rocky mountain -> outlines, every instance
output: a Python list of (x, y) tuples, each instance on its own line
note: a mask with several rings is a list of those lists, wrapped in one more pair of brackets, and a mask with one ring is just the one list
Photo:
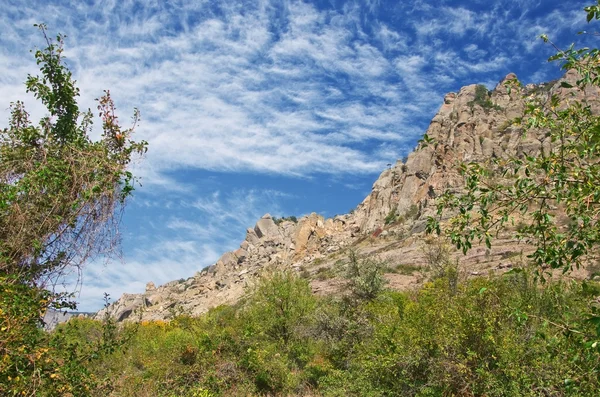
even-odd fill
[[(235, 251), (226, 253), (213, 265), (188, 278), (157, 286), (149, 282), (144, 293), (124, 295), (96, 316), (103, 317), (106, 309), (117, 321), (167, 319), (179, 313), (198, 315), (213, 307), (238, 301), (264, 270), (276, 268), (292, 268), (310, 280), (315, 293), (326, 294), (343, 289), (344, 281), (340, 274), (349, 249), (354, 249), (361, 255), (374, 256), (387, 263), (389, 271), (386, 275), (392, 288), (404, 289), (417, 286), (427, 278), (430, 262), (428, 254), (445, 243), (432, 240), (424, 235), (426, 216), (433, 214), (435, 197), (448, 189), (460, 190), (464, 183), (456, 165), (465, 161), (486, 161), (492, 158), (551, 150), (551, 142), (542, 132), (523, 135), (520, 129), (512, 125), (511, 120), (524, 114), (525, 96), (538, 96), (545, 100), (553, 94), (568, 95), (570, 90), (561, 87), (560, 81), (575, 82), (577, 76), (571, 71), (558, 81), (509, 90), (504, 82), (517, 78), (510, 73), (490, 92), (482, 85), (465, 86), (457, 93), (447, 94), (441, 107), (431, 122), (426, 133), (436, 144), (420, 145), (405, 159), (384, 170), (373, 185), (371, 192), (352, 213), (328, 219), (313, 213), (298, 220), (275, 220), (267, 213), (253, 227), (247, 230), (245, 239)], [(460, 271), (464, 278), (490, 271), (504, 271), (520, 260), (530, 248), (506, 236), (499, 237), (492, 249), (478, 246), (465, 255), (449, 252), (459, 263)], [(598, 92), (585, 93), (592, 98), (598, 98)]]
[(72, 312), (59, 310), (49, 309), (44, 313), (43, 319), (44, 325), (44, 329), (49, 331), (54, 329), (58, 325), (65, 322), (69, 321), (72, 317), (92, 317), (97, 313), (77, 312)]

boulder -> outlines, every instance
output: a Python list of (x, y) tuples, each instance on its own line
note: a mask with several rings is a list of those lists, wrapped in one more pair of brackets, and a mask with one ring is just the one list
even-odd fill
[(254, 230), (258, 238), (275, 238), (281, 236), (278, 227), (274, 222), (269, 214), (265, 214), (256, 224)]

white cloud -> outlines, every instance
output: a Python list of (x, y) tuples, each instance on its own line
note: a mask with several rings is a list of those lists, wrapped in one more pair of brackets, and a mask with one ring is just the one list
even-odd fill
[(402, 51), (407, 49), (409, 40), (407, 36), (389, 28), (387, 25), (383, 23), (379, 25), (379, 29), (375, 31), (376, 36), (382, 44), (384, 49), (390, 51)]
[(418, 73), (426, 63), (425, 58), (421, 55), (404, 55), (396, 58), (394, 62), (396, 68), (401, 72), (405, 74), (411, 74)]
[[(73, 67), (82, 90), (83, 107), (94, 107), (93, 99), (110, 87), (123, 118), (134, 105), (141, 109), (143, 117), (138, 136), (150, 142), (150, 152), (144, 165), (147, 182), (161, 185), (172, 182), (162, 176), (163, 171), (184, 167), (234, 171), (244, 170), (305, 176), (317, 172), (340, 173), (374, 172), (383, 160), (374, 148), (382, 142), (396, 142), (403, 150), (408, 137), (397, 132), (413, 130), (405, 114), (416, 111), (413, 100), (416, 92), (419, 114), (431, 116), (445, 92), (457, 80), (473, 73), (504, 72), (511, 58), (503, 51), (491, 55), (473, 42), (463, 46), (468, 59), (444, 45), (448, 37), (489, 37), (492, 43), (500, 39), (500, 26), (506, 26), (498, 7), (486, 13), (459, 7), (444, 6), (432, 17), (417, 20), (414, 25), (415, 39), (423, 43), (409, 46), (409, 31), (402, 31), (380, 22), (371, 29), (382, 50), (368, 42), (369, 34), (361, 26), (360, 8), (350, 5), (338, 11), (323, 11), (308, 3), (290, 1), (277, 20), (273, 20), (272, 5), (265, 1), (259, 7), (244, 7), (244, 13), (234, 2), (222, 7), (220, 15), (211, 11), (210, 3), (192, 6), (180, 4), (172, 13), (158, 12), (163, 5), (158, 3), (140, 7), (129, 2), (111, 4), (100, 7), (77, 5), (72, 18), (60, 18), (74, 11), (56, 4), (50, 8), (33, 3), (19, 9), (20, 18), (13, 24), (0, 17), (0, 25), (7, 28), (3, 42), (12, 50), (0, 62), (9, 73), (0, 80), (2, 92), (10, 92), (9, 100), (17, 100), (23, 91), (15, 89), (25, 74), (35, 69), (26, 52), (17, 53), (13, 50), (41, 40), (27, 24), (44, 16), (52, 30), (59, 29), (68, 33), (66, 59)], [(539, 24), (517, 32), (526, 39), (532, 31), (545, 26), (570, 26), (577, 21), (575, 12), (565, 14), (557, 11), (539, 20)], [(323, 88), (330, 75), (347, 80), (343, 91), (337, 87)], [(373, 1), (369, 12), (381, 12), (383, 5)], [(77, 18), (86, 14), (90, 23), (77, 22)], [(362, 148), (345, 144), (351, 142), (365, 142)], [(368, 106), (356, 104), (357, 100), (376, 103)], [(277, 37), (268, 27), (279, 25)], [(195, 24), (188, 23), (191, 14), (199, 21)], [(399, 73), (403, 80), (394, 81), (394, 73)], [(514, 32), (518, 25), (508, 24)], [(347, 143), (337, 138), (348, 137)]]
[[(246, 228), (251, 226), (263, 215), (268, 212), (278, 216), (282, 215), (280, 200), (290, 197), (288, 193), (275, 190), (253, 190), (239, 189), (226, 193), (215, 191), (193, 200), (183, 199), (177, 203), (177, 209), (183, 209), (185, 215), (169, 215), (166, 220), (157, 219), (147, 225), (147, 234), (127, 237), (131, 245), (121, 259), (112, 260), (108, 265), (100, 259), (85, 266), (81, 274), (75, 273), (68, 277), (67, 290), (73, 290), (78, 278), (80, 284), (78, 300), (80, 311), (98, 310), (101, 306), (104, 292), (109, 293), (114, 301), (124, 293), (143, 293), (146, 282), (152, 281), (157, 285), (182, 277), (188, 277), (205, 267), (214, 263), (224, 252), (235, 249), (242, 239)], [(164, 197), (150, 202), (135, 203), (147, 208), (163, 207), (173, 199)]]

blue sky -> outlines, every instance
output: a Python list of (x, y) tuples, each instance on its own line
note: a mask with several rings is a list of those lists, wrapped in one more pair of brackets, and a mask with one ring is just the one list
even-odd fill
[(142, 181), (124, 215), (122, 230), (123, 259), (88, 264), (83, 273), (80, 310), (99, 310), (104, 291), (116, 299), (124, 292), (141, 292), (149, 280), (157, 284), (189, 276), (215, 262), (222, 253), (236, 248), (255, 221), (266, 212), (282, 217), (317, 212), (327, 217), (353, 209), (367, 194), (381, 170), (409, 152), (426, 129), (446, 93), (477, 82), (492, 87), (509, 72), (515, 72), (524, 83), (548, 81), (561, 75), (557, 65), (545, 61), (555, 51), (536, 37), (544, 32), (563, 48), (580, 38), (575, 33), (588, 28), (582, 8), (593, 1), (565, 0), (376, 1), (115, 1), (0, 0), (0, 126), (7, 126), (9, 102), (22, 99), (34, 117), (44, 116), (43, 110), (24, 90), (25, 75), (38, 71), (29, 50), (44, 44), (33, 23), (46, 23), (51, 33), (66, 33), (66, 60), (81, 88), (81, 107), (95, 109), (94, 100), (109, 88), (123, 121), (138, 107), (143, 117), (135, 135), (150, 142), (148, 155), (133, 168)]

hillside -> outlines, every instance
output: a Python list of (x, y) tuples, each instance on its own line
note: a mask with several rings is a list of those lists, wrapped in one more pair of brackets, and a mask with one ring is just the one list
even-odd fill
[[(383, 171), (373, 185), (371, 192), (352, 213), (326, 219), (314, 213), (301, 218), (296, 222), (287, 219), (276, 220), (266, 213), (253, 228), (247, 229), (246, 237), (237, 250), (223, 254), (216, 263), (186, 279), (176, 280), (160, 286), (148, 281), (145, 293), (126, 294), (96, 315), (103, 318), (106, 309), (115, 320), (164, 320), (180, 313), (199, 315), (213, 307), (238, 301), (264, 270), (276, 268), (293, 268), (310, 281), (314, 294), (328, 294), (339, 290), (345, 283), (338, 275), (350, 248), (360, 255), (375, 256), (388, 264), (386, 277), (394, 289), (414, 288), (424, 281), (430, 268), (427, 253), (445, 243), (426, 238), (424, 234), (426, 217), (435, 213), (435, 197), (449, 189), (459, 192), (464, 182), (458, 171), (459, 163), (467, 161), (485, 162), (494, 157), (501, 158), (510, 155), (522, 156), (551, 150), (551, 142), (543, 133), (524, 136), (519, 128), (512, 125), (511, 120), (523, 115), (526, 96), (538, 96), (546, 101), (554, 93), (563, 97), (571, 93), (561, 86), (560, 81), (574, 83), (576, 75), (570, 71), (558, 81), (523, 87), (522, 91), (507, 89), (505, 82), (517, 77), (511, 73), (501, 80), (491, 92), (481, 85), (464, 86), (458, 93), (448, 93), (426, 132), (436, 145), (418, 146), (403, 162), (399, 160), (391, 167)], [(530, 251), (530, 247), (506, 236), (499, 236), (491, 250), (483, 246), (474, 248), (465, 256), (456, 252), (449, 252), (464, 277), (475, 276), (491, 271), (501, 272), (511, 268)], [(596, 89), (585, 92), (589, 99), (598, 97)], [(581, 271), (572, 275), (581, 277), (585, 273)]]

